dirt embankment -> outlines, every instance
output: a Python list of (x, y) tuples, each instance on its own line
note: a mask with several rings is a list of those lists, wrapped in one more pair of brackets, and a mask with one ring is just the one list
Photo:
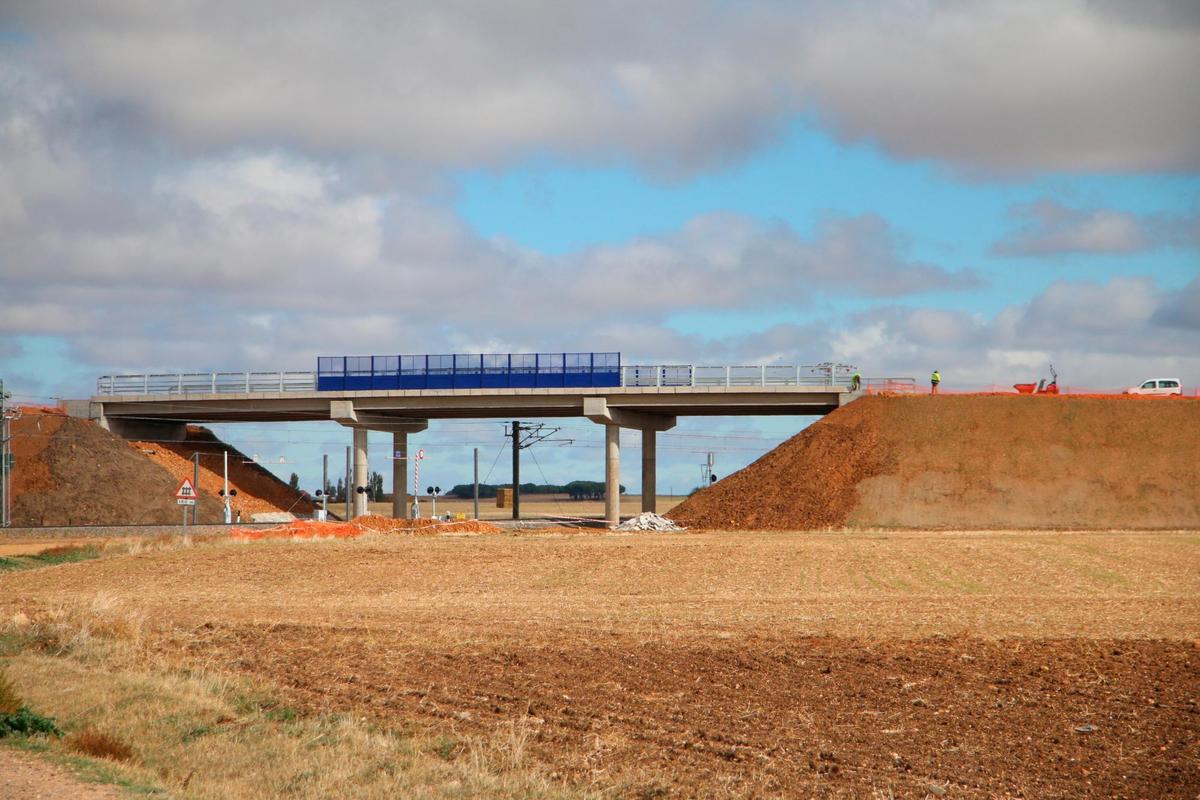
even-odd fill
[[(181, 522), (182, 513), (174, 498), (177, 483), (172, 476), (131, 448), (128, 443), (89, 421), (55, 414), (26, 414), (12, 423), (13, 449), (16, 460), (13, 475), (13, 524), (19, 526), (118, 524), (171, 524)], [(201, 515), (210, 516), (220, 513), (216, 501), (201, 497)]]
[[(13, 451), (17, 461), (13, 473), (13, 525), (18, 526), (117, 525), (128, 524), (179, 524), (183, 513), (173, 497), (181, 477), (192, 477), (191, 452), (219, 453), (226, 448), (230, 453), (230, 484), (240, 492), (234, 502), (248, 522), (250, 513), (290, 510), (298, 515), (311, 513), (313, 507), (274, 476), (201, 428), (189, 429), (189, 441), (178, 443), (129, 443), (91, 422), (54, 413), (26, 413), (12, 423)], [(212, 523), (223, 520), (223, 503), (216, 490), (220, 488), (220, 458), (203, 458), (198, 521)]]
[(973, 396), (915, 397), (865, 397), (829, 415), (741, 471), (694, 495), (668, 515), (690, 527), (738, 529), (811, 529), (833, 527), (1010, 528), (1197, 528), (1200, 520), (1200, 402), (1164, 399)]

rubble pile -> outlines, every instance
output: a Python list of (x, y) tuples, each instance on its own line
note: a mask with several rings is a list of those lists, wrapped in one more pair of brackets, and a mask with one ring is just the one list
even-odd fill
[(682, 531), (686, 529), (673, 521), (651, 512), (645, 512), (616, 526), (613, 530), (622, 531)]

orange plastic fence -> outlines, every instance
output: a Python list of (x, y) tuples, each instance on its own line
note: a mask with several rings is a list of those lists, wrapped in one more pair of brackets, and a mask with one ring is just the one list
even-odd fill
[(500, 533), (502, 529), (492, 524), (475, 520), (453, 521), (449, 522), (428, 519), (406, 520), (371, 515), (358, 518), (351, 522), (320, 522), (308, 520), (301, 520), (266, 529), (235, 527), (230, 532), (230, 538), (249, 541), (269, 539), (304, 538), (353, 538), (370, 533), (395, 533), (400, 532), (420, 534), (457, 533)]

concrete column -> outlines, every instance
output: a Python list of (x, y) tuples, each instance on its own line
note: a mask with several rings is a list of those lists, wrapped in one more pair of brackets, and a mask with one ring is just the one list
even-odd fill
[(656, 512), (656, 431), (643, 429), (641, 433), (642, 437), (642, 499), (641, 508), (642, 512)]
[(393, 499), (392, 508), (393, 518), (400, 519), (408, 519), (411, 513), (407, 490), (408, 482), (407, 457), (408, 453), (407, 432), (398, 432), (393, 432), (393, 468), (392, 472), (393, 488)]
[(620, 524), (620, 462), (619, 425), (609, 423), (606, 427), (606, 467), (605, 471), (606, 483), (605, 510), (606, 520), (609, 525)]
[(353, 431), (353, 486), (348, 490), (352, 493), (353, 501), (353, 517), (365, 516), (368, 512), (367, 494), (363, 493), (357, 493), (357, 487), (366, 487), (368, 479), (368, 431), (364, 428), (355, 427)]

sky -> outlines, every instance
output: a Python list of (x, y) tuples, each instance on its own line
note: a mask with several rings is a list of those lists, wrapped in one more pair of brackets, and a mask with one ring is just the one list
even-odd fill
[[(1052, 362), (1064, 385), (1112, 390), (1161, 375), (1200, 387), (1200, 3), (1147, 0), (844, 3), (713, 0), (642, 2), (258, 2), (249, 4), (115, 0), (100, 4), (0, 2), (0, 376), (21, 403), (92, 395), (97, 376), (113, 372), (314, 369), (316, 355), (619, 350), (625, 363), (774, 364), (852, 363), (870, 376), (926, 377), (936, 367), (951, 390), (1007, 385), (1047, 376)], [(696, 484), (706, 451), (716, 453), (718, 475), (748, 464), (810, 418), (687, 419), (659, 439), (659, 489), (684, 492)], [(340, 465), (349, 430), (314, 424), (222, 426), (220, 433), (285, 476), (296, 470), (306, 488), (317, 488), (323, 452)], [(501, 422), (437, 422), (413, 440), (428, 451), (423, 473), (443, 487), (468, 481), (473, 447), (493, 483), (509, 481)], [(533, 448), (523, 480), (559, 482), (602, 477), (602, 429), (584, 420), (561, 420), (563, 442)], [(387, 436), (372, 436), (372, 467), (389, 475)], [(637, 458), (626, 458), (623, 483), (637, 487)]]

